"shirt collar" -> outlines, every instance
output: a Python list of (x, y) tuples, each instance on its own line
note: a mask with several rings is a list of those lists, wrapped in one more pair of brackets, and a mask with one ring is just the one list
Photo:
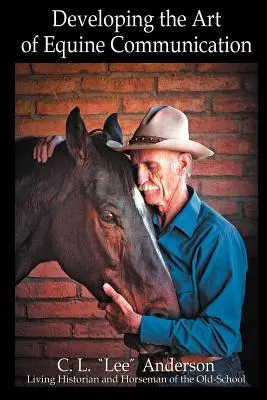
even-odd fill
[[(188, 190), (190, 195), (190, 197), (188, 201), (183, 208), (174, 218), (170, 224), (168, 230), (171, 230), (175, 225), (179, 229), (183, 231), (188, 237), (192, 237), (196, 227), (201, 205), (201, 201), (197, 194), (191, 186), (187, 185)], [(153, 223), (159, 226), (157, 214), (154, 213), (153, 218)]]

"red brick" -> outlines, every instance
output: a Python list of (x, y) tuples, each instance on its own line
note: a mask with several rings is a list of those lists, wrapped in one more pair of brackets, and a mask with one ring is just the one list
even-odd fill
[(84, 120), (84, 122), (88, 131), (89, 135), (91, 131), (95, 129), (102, 129), (103, 127), (104, 122), (105, 118), (91, 118)]
[(159, 92), (166, 91), (206, 91), (229, 90), (240, 89), (241, 86), (239, 77), (225, 76), (192, 76), (188, 77), (159, 77), (158, 84), (158, 88)]
[(104, 118), (90, 118), (84, 119), (84, 122), (86, 126), (88, 133), (89, 134), (90, 134), (92, 130), (97, 129), (102, 129), (103, 127), (104, 122), (106, 117), (102, 117)]
[(39, 343), (39, 342), (31, 340), (32, 341), (21, 340), (17, 340), (15, 343), (15, 356), (18, 357), (40, 357), (41, 355), (41, 347)]
[(221, 179), (219, 180), (207, 180), (203, 179), (201, 183), (201, 189), (202, 195), (226, 196), (257, 196), (257, 182), (253, 181), (236, 179), (226, 180)]
[(125, 345), (119, 341), (100, 341), (102, 342), (93, 341), (91, 342), (78, 340), (80, 341), (75, 341), (55, 342), (45, 343), (44, 348), (44, 352), (46, 357), (66, 357), (66, 355), (69, 357), (84, 357), (88, 358), (109, 357), (123, 357), (125, 348)]
[(66, 323), (49, 323), (31, 322), (17, 322), (15, 325), (15, 335), (18, 337), (71, 337), (71, 325)]
[(17, 358), (15, 361), (15, 375), (18, 376), (34, 375), (36, 376), (40, 375), (49, 376), (56, 376), (59, 372), (57, 366), (57, 364), (58, 360), (44, 359)]
[(258, 68), (256, 63), (200, 63), (202, 64), (198, 64), (197, 69), (200, 72), (247, 72), (254, 71)]
[[(38, 136), (61, 135), (65, 136), (66, 124), (66, 119), (52, 120), (39, 118), (41, 119), (27, 120), (28, 119), (17, 120), (16, 125), (16, 136)], [(132, 134), (135, 129), (139, 126), (142, 117), (135, 118), (137, 117), (126, 118), (122, 116), (118, 118), (124, 135)], [(104, 119), (106, 118), (89, 118), (84, 120), (84, 122), (89, 133), (95, 129), (103, 129)]]
[(189, 122), (189, 128), (190, 132), (195, 133), (236, 133), (239, 129), (239, 121), (237, 120), (222, 116), (195, 116), (191, 115), (188, 116)]
[(99, 309), (96, 301), (80, 301), (72, 300), (74, 301), (45, 303), (40, 302), (32, 303), (28, 304), (28, 317), (31, 318), (90, 318), (92, 317), (101, 318), (105, 317), (105, 312)]
[(20, 317), (25, 317), (26, 315), (26, 310), (25, 305), (17, 302), (15, 304), (15, 316), (19, 318)]
[(126, 137), (128, 135), (131, 137), (134, 132), (138, 127), (143, 117), (144, 116), (139, 116), (127, 117), (129, 118), (120, 116), (119, 118), (119, 122), (123, 133)]
[(41, 101), (37, 102), (37, 114), (58, 115), (62, 114), (67, 116), (71, 110), (78, 105), (81, 111), (81, 114), (94, 114), (109, 113), (118, 112), (119, 107), (119, 103), (118, 99), (110, 98), (86, 98), (88, 99), (70, 100), (63, 100), (45, 101)]
[(258, 160), (246, 160), (248, 161), (244, 161), (244, 171), (243, 175), (246, 176), (258, 176)]
[(116, 64), (111, 63), (109, 69), (110, 67), (110, 71), (119, 72), (173, 72), (190, 71), (195, 68), (194, 67), (195, 64), (179, 63), (114, 63)]
[(192, 178), (189, 178), (187, 181), (188, 185), (192, 186), (195, 190), (196, 191), (198, 192), (199, 191), (200, 181), (196, 179)]
[(242, 236), (247, 237), (257, 237), (258, 235), (258, 225), (257, 220), (240, 220), (236, 221), (232, 221), (232, 222), (236, 227)]
[(16, 80), (15, 89), (15, 93), (18, 94), (32, 95), (37, 94), (50, 94), (68, 93), (68, 92), (72, 93), (78, 90), (78, 80), (73, 78), (50, 79), (24, 79)]
[(255, 199), (255, 201), (246, 201), (244, 204), (244, 214), (246, 218), (258, 218), (258, 203)]
[(216, 112), (256, 112), (257, 110), (257, 102), (256, 98), (252, 97), (238, 96), (220, 96), (213, 98), (213, 110)]
[(15, 74), (18, 75), (27, 75), (31, 74), (30, 64), (24, 63), (16, 63), (15, 66)]
[(193, 174), (194, 176), (199, 175), (214, 176), (212, 175), (219, 176), (228, 175), (241, 176), (242, 174), (243, 168), (242, 164), (238, 161), (226, 160), (221, 161), (219, 160), (209, 160), (205, 161), (201, 160), (200, 161), (195, 163), (193, 167)]
[(148, 109), (157, 103), (158, 104), (167, 104), (183, 111), (191, 111), (196, 112), (205, 111), (206, 108), (205, 103), (205, 97), (170, 97), (172, 96), (166, 97), (149, 98), (135, 97), (130, 97), (124, 99), (124, 108), (125, 112), (130, 113), (140, 113), (138, 112), (146, 113)]
[(250, 134), (254, 134), (258, 132), (258, 120), (256, 119), (245, 119), (243, 122), (242, 132), (245, 133)]
[(214, 139), (215, 138), (204, 135), (204, 137), (202, 137), (197, 134), (192, 133), (190, 136), (191, 140), (192, 140), (196, 141), (213, 150), (213, 141)]
[(75, 324), (73, 330), (73, 336), (77, 338), (122, 338), (123, 336), (124, 335), (119, 335), (110, 325), (105, 319), (101, 320), (100, 319), (98, 320), (92, 320), (89, 322), (85, 324)]
[[(25, 119), (21, 120), (17, 120), (16, 125), (16, 136), (38, 136), (61, 135), (65, 136), (66, 126), (66, 119), (53, 120), (47, 119), (43, 119), (39, 119), (29, 120)], [(89, 134), (92, 130), (97, 129), (103, 129), (104, 119), (106, 118), (90, 118), (84, 120), (87, 129)], [(140, 117), (138, 120), (138, 126), (140, 121)]]
[(153, 78), (121, 78), (99, 77), (85, 77), (82, 82), (82, 89), (85, 90), (100, 92), (131, 92), (129, 93), (136, 92), (152, 92), (153, 88), (153, 82), (154, 82)]
[(31, 120), (24, 119), (16, 121), (16, 136), (43, 136), (54, 135), (58, 134), (65, 135), (66, 127), (66, 120), (57, 120), (37, 119)]
[(215, 149), (216, 154), (256, 154), (257, 150), (256, 149), (256, 145), (253, 140), (237, 139), (216, 139), (213, 144)]
[(30, 101), (26, 100), (16, 100), (15, 105), (15, 114), (18, 115), (26, 115), (30, 114), (34, 112), (34, 103)]
[(93, 294), (88, 290), (85, 286), (81, 285), (81, 296), (87, 298), (94, 298)]
[(70, 74), (82, 72), (86, 72), (90, 73), (95, 72), (103, 72), (107, 69), (104, 63), (33, 63), (32, 66), (34, 73), (41, 74)]
[(33, 277), (37, 278), (42, 277), (46, 278), (49, 277), (68, 277), (68, 276), (62, 269), (58, 263), (54, 261), (50, 261), (52, 262), (48, 262), (42, 263), (37, 266), (33, 269), (29, 275), (29, 277)]
[(237, 214), (239, 210), (239, 206), (237, 202), (228, 200), (207, 199), (206, 199), (205, 202), (213, 208), (218, 212), (223, 215), (232, 215)]
[(76, 283), (68, 282), (49, 282), (45, 281), (47, 282), (42, 282), (38, 283), (30, 282), (21, 283), (17, 286), (16, 291), (16, 296), (26, 298), (59, 298), (76, 297)]

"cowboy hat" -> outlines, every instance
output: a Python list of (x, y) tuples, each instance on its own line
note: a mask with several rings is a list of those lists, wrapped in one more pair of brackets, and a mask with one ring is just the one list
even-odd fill
[(157, 105), (150, 108), (141, 122), (141, 123), (130, 140), (128, 145), (124, 146), (118, 142), (111, 140), (107, 142), (107, 146), (117, 151), (128, 153), (133, 150), (149, 149), (168, 150), (190, 153), (194, 159), (199, 159), (214, 155), (214, 152), (203, 145), (199, 143), (189, 139), (188, 120), (185, 114), (181, 111), (170, 106), (162, 105)]

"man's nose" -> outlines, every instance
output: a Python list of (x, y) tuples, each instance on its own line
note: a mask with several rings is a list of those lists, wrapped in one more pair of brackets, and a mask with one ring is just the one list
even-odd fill
[(148, 174), (147, 170), (143, 167), (139, 167), (138, 170), (137, 175), (138, 185), (143, 185), (148, 179)]

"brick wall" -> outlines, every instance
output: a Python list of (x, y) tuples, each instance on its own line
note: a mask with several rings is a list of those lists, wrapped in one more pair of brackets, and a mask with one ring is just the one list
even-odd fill
[[(88, 130), (102, 127), (103, 121), (111, 112), (118, 112), (126, 142), (137, 127), (146, 110), (154, 104), (169, 104), (186, 112), (188, 116), (191, 138), (204, 144), (215, 151), (216, 155), (209, 159), (196, 162), (193, 168), (191, 182), (203, 199), (236, 225), (245, 240), (250, 260), (254, 260), (257, 256), (257, 65), (245, 63), (237, 64), (198, 64), (194, 63), (184, 64), (60, 64), (16, 64), (15, 94), (16, 108), (16, 136), (64, 134), (67, 115), (74, 106), (79, 105)], [(26, 374), (53, 374), (57, 372), (56, 361), (61, 357), (88, 357), (88, 363), (96, 373), (101, 366), (96, 359), (108, 356), (115, 360), (128, 359), (134, 355), (124, 345), (122, 339), (106, 322), (93, 297), (86, 289), (66, 276), (55, 262), (40, 264), (16, 289), (16, 368), (17, 384), (22, 386)], [(250, 269), (256, 268), (253, 262)], [(134, 373), (133, 363), (130, 371)]]

